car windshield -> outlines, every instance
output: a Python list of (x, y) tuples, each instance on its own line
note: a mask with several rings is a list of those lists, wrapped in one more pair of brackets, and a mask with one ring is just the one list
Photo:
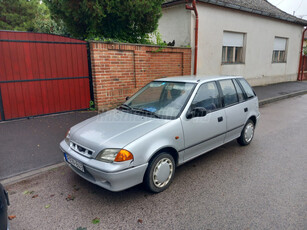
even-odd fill
[(160, 118), (173, 119), (179, 116), (192, 92), (195, 86), (195, 83), (173, 82), (155, 81), (150, 83), (143, 88), (139, 91), (122, 105), (119, 108), (123, 110), (132, 112), (145, 114), (156, 117)]

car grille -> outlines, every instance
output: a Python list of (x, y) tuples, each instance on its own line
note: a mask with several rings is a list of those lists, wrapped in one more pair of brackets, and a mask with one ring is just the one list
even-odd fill
[(76, 152), (84, 156), (88, 157), (92, 157), (92, 156), (94, 152), (94, 151), (87, 148), (76, 143), (71, 141), (70, 144), (70, 148), (74, 150)]

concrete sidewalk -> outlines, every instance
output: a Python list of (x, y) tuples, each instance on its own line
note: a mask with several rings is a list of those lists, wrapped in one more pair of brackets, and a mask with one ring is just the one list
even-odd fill
[(97, 112), (87, 111), (78, 111), (69, 113), (37, 117), (29, 119), (24, 119), (2, 122), (0, 122), (0, 181), (9, 178), (59, 163), (63, 163), (63, 155), (59, 148), (59, 143), (63, 140), (68, 129), (72, 126), (84, 120), (97, 114)]
[[(59, 142), (63, 139), (68, 128), (79, 122), (97, 114), (96, 112), (82, 111), (84, 112), (75, 112), (50, 116), (44, 116), (31, 119), (25, 119), (6, 122), (0, 122), (0, 153), (1, 157), (0, 174), (0, 179), (4, 183), (8, 183), (20, 180), (27, 177), (52, 168), (57, 167), (57, 164), (62, 165), (63, 159), (62, 153), (59, 149)], [(286, 98), (304, 94), (307, 94), (307, 81), (301, 82), (289, 82), (263, 86), (253, 87), (259, 99), (260, 106)]]
[(307, 92), (307, 81), (297, 81), (293, 82), (288, 82), (273, 84), (265, 86), (259, 86), (253, 87), (253, 88), (256, 93), (258, 97), (260, 106), (280, 100), (291, 97), (299, 95), (306, 94)]

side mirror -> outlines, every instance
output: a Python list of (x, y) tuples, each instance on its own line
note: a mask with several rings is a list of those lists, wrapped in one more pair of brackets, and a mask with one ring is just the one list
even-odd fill
[(130, 97), (128, 95), (126, 98), (126, 101), (130, 99)]
[(201, 107), (197, 107), (193, 109), (189, 112), (188, 112), (186, 117), (188, 118), (186, 119), (190, 119), (194, 117), (203, 117), (207, 115), (207, 110), (205, 108)]

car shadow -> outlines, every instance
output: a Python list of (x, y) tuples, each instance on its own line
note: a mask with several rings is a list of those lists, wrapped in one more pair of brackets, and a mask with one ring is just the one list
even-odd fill
[[(186, 187), (181, 185), (184, 183), (185, 185), (190, 184), (193, 186), (190, 182), (193, 181), (197, 181), (199, 176), (206, 174), (210, 174), (212, 170), (216, 170), (217, 164), (224, 164), (228, 162), (229, 158), (238, 157), (238, 153), (241, 153), (242, 147), (238, 145), (236, 141), (232, 141), (222, 146), (196, 158), (176, 168), (175, 178), (173, 182), (169, 188), (161, 193), (158, 194), (147, 191), (144, 185), (140, 184), (131, 188), (119, 192), (115, 192), (109, 191), (96, 185), (91, 183), (79, 176), (71, 170), (70, 177), (71, 175), (70, 182), (73, 184), (77, 184), (78, 187), (84, 191), (81, 193), (87, 196), (91, 199), (96, 200), (98, 204), (102, 202), (106, 204), (109, 203), (115, 204), (118, 203), (124, 203), (131, 200), (139, 199), (143, 197), (148, 198), (157, 196), (161, 196), (166, 197)], [(86, 190), (86, 194), (84, 193)]]

